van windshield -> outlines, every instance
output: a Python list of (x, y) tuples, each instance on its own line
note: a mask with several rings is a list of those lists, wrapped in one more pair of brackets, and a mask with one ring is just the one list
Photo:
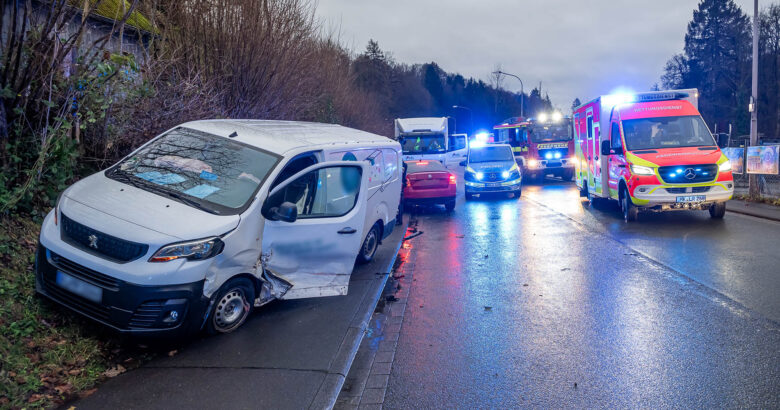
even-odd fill
[(510, 146), (487, 146), (479, 148), (470, 149), (468, 162), (473, 163), (504, 161), (510, 161), (514, 162), (514, 157)]
[(186, 204), (214, 214), (234, 214), (243, 211), (263, 181), (278, 162), (280, 157), (254, 147), (225, 138), (186, 128), (178, 128), (158, 138), (136, 153), (120, 162), (105, 173), (107, 177), (128, 183), (142, 189), (175, 199)]
[(434, 154), (446, 152), (446, 143), (444, 135), (440, 134), (423, 134), (419, 135), (413, 135), (401, 137), (401, 141), (403, 153), (412, 155), (417, 154)]
[(716, 145), (715, 141), (701, 117), (697, 115), (690, 116), (676, 116), (636, 119), (622, 121), (626, 148), (632, 150), (674, 148), (687, 147), (710, 146)]

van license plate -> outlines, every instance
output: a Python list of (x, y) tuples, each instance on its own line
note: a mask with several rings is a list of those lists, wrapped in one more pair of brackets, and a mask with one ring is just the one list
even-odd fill
[(62, 288), (96, 303), (101, 303), (102, 299), (102, 289), (96, 286), (83, 281), (61, 271), (57, 271), (56, 276), (56, 283)]
[(492, 187), (490, 188), (499, 187), (502, 185), (499, 183), (485, 183), (486, 187)]
[(703, 202), (706, 200), (706, 196), (702, 195), (695, 195), (691, 196), (677, 196), (676, 198), (676, 202), (679, 203), (688, 203)]

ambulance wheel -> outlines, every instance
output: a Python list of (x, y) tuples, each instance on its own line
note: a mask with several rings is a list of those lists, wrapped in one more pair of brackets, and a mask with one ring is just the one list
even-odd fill
[(726, 208), (726, 203), (724, 202), (719, 202), (721, 203), (716, 203), (711, 205), (709, 209), (709, 212), (712, 219), (721, 219), (725, 216)]
[(229, 333), (240, 327), (248, 317), (253, 307), (255, 296), (254, 286), (248, 278), (235, 278), (225, 283), (217, 294), (212, 305), (206, 325), (206, 329), (209, 334)]
[(450, 200), (445, 203), (445, 208), (447, 212), (452, 212), (454, 209), (456, 204), (455, 200)]
[(375, 254), (379, 244), (380, 238), (379, 226), (375, 224), (368, 233), (365, 238), (360, 250), (357, 261), (360, 264), (365, 264), (370, 262), (373, 258)]
[(625, 222), (632, 222), (637, 221), (638, 217), (638, 209), (631, 200), (627, 190), (623, 187), (620, 200), (621, 202), (621, 207), (623, 215)]
[(580, 189), (579, 192), (579, 196), (582, 198), (587, 198), (588, 196), (587, 187), (587, 183), (583, 183), (583, 185)]

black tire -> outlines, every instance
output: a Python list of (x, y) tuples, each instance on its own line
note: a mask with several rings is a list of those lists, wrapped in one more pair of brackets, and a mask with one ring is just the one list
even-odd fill
[(450, 200), (445, 203), (445, 208), (447, 212), (451, 212), (455, 209), (456, 203), (456, 201), (454, 200)]
[(623, 188), (621, 192), (622, 192), (620, 199), (621, 203), (621, 208), (625, 222), (632, 222), (637, 221), (639, 212), (638, 208), (634, 205), (626, 188)]
[(716, 203), (710, 206), (709, 211), (710, 215), (712, 219), (721, 219), (725, 216), (726, 210), (726, 203), (724, 202), (719, 202), (721, 203)]
[(376, 223), (370, 230), (365, 237), (360, 249), (357, 260), (358, 264), (366, 264), (370, 262), (373, 258), (375, 254), (379, 244), (380, 240), (380, 231), (379, 227)]
[(583, 183), (582, 189), (581, 187), (579, 193), (579, 194), (581, 198), (587, 198), (588, 196), (587, 187), (587, 183)]
[(247, 319), (254, 305), (255, 295), (255, 291), (253, 283), (248, 278), (234, 278), (225, 283), (217, 293), (211, 307), (206, 325), (206, 331), (212, 335), (232, 332), (239, 328)]

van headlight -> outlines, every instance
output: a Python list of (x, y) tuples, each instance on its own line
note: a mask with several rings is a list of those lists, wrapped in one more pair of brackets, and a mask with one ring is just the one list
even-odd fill
[(224, 243), (217, 236), (199, 240), (175, 243), (164, 246), (153, 255), (148, 262), (165, 262), (177, 259), (184, 258), (188, 260), (201, 260), (210, 258), (219, 254), (224, 247)]
[(631, 170), (633, 174), (640, 175), (654, 175), (654, 171), (653, 168), (645, 166), (631, 164)]
[(719, 165), (719, 172), (724, 172), (731, 171), (732, 167), (730, 161), (728, 160)]

